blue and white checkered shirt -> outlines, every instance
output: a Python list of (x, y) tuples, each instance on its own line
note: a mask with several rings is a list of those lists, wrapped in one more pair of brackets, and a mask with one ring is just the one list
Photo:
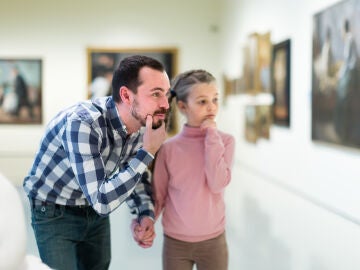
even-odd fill
[(133, 134), (128, 134), (119, 116), (112, 97), (104, 97), (82, 102), (60, 112), (48, 125), (44, 136), (41, 141), (40, 147), (28, 176), (24, 180), (24, 188), (30, 199), (31, 198), (63, 205), (90, 205), (101, 215), (107, 215), (114, 210), (122, 203), (126, 201), (132, 211), (140, 217), (144, 215), (154, 217), (153, 206), (151, 199), (150, 176), (147, 167), (153, 160), (153, 156), (149, 153), (142, 149), (143, 129)]

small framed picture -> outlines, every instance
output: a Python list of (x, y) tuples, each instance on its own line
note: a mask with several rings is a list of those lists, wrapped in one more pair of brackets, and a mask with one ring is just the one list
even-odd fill
[(42, 60), (40, 59), (0, 59), (0, 124), (41, 124), (42, 120)]

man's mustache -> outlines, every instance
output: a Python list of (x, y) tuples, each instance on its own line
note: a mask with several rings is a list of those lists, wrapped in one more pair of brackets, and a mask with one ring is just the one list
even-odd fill
[(153, 115), (160, 114), (167, 114), (171, 111), (168, 109), (163, 109), (155, 111)]

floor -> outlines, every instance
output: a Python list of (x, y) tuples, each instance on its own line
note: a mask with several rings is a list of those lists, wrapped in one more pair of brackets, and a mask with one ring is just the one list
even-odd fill
[[(157, 223), (156, 228), (157, 237), (156, 238), (154, 244), (151, 248), (145, 249), (138, 246), (132, 239), (129, 228), (131, 216), (126, 205), (122, 205), (111, 214), (112, 254), (112, 259), (110, 267), (110, 270), (129, 269), (161, 269), (161, 256), (162, 242), (163, 238), (160, 223)], [(25, 218), (27, 222), (27, 233), (28, 237), (27, 242), (27, 253), (32, 255), (39, 256), (33, 232), (30, 223), (30, 211), (27, 199), (21, 188), (18, 188), (20, 194), (24, 205), (25, 213)], [(229, 229), (227, 232), (227, 238), (229, 249), (229, 270), (237, 270), (240, 264), (238, 261), (240, 257), (238, 246), (235, 242)]]

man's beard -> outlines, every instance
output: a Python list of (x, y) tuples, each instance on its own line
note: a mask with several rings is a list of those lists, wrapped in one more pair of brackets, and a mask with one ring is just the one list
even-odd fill
[[(146, 119), (147, 115), (146, 114), (145, 118), (140, 115), (137, 110), (139, 106), (135, 98), (133, 105), (131, 109), (131, 114), (135, 119), (139, 121), (142, 126), (146, 126)], [(162, 124), (163, 122), (164, 121), (160, 119), (156, 122), (154, 122), (154, 116), (157, 114), (167, 114), (167, 110), (166, 109), (162, 109), (162, 110), (155, 111), (152, 115), (153, 119), (152, 128), (155, 129), (159, 128)]]

